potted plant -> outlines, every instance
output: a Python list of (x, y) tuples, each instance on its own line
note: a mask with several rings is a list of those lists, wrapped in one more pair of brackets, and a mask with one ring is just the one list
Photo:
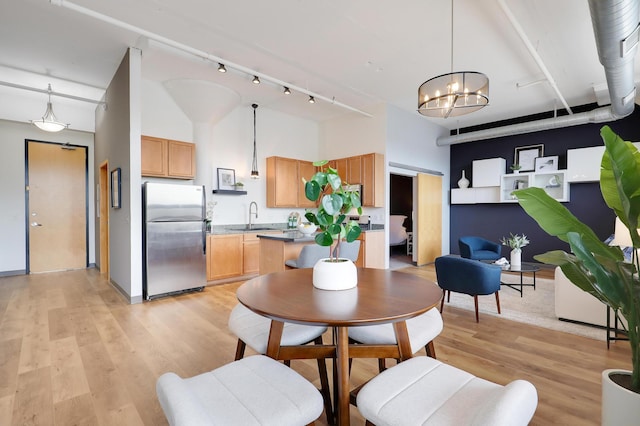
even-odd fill
[(519, 164), (515, 163), (511, 165), (510, 168), (514, 174), (518, 174), (520, 170), (523, 167)]
[(617, 246), (610, 246), (601, 241), (591, 229), (580, 221), (563, 206), (544, 192), (541, 188), (531, 188), (515, 191), (519, 203), (528, 214), (535, 219), (544, 231), (570, 244), (572, 254), (557, 250), (534, 256), (535, 260), (559, 266), (570, 281), (609, 306), (613, 311), (621, 314), (627, 323), (622, 325), (626, 330), (631, 348), (632, 371), (604, 370), (603, 376), (602, 425), (623, 424), (637, 424), (640, 414), (640, 285), (637, 250), (640, 246), (640, 237), (638, 230), (640, 211), (640, 154), (632, 143), (624, 141), (605, 125), (600, 131), (605, 144), (605, 151), (601, 164), (600, 188), (605, 202), (627, 228), (631, 237), (634, 255), (631, 262), (625, 262), (622, 250)]
[(512, 249), (510, 253), (510, 264), (512, 268), (519, 268), (521, 264), (521, 252), (522, 248), (529, 244), (529, 240), (527, 238), (525, 234), (519, 235), (510, 233), (510, 236), (507, 238), (504, 237), (500, 240), (501, 244), (509, 247)]
[[(317, 226), (319, 230), (315, 237), (315, 241), (318, 245), (330, 247), (329, 252), (329, 257), (318, 262), (314, 268), (314, 286), (327, 289), (343, 289), (355, 287), (357, 283), (357, 271), (353, 262), (346, 259), (340, 259), (340, 244), (343, 239), (349, 242), (355, 241), (361, 233), (361, 229), (356, 221), (345, 221), (348, 213), (354, 208), (362, 215), (360, 195), (357, 191), (343, 189), (343, 182), (336, 169), (327, 165), (328, 161), (324, 160), (312, 163), (314, 166), (320, 168), (308, 181), (303, 178), (306, 198), (317, 203), (318, 207), (315, 211), (307, 209), (304, 217), (311, 223)], [(340, 268), (341, 272), (337, 272), (335, 277), (329, 279), (334, 282), (324, 282), (325, 271), (329, 269), (333, 270)]]

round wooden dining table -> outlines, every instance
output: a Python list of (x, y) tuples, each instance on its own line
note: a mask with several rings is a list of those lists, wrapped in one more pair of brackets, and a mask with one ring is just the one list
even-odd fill
[[(337, 425), (349, 425), (349, 358), (394, 358), (404, 361), (412, 356), (406, 324), (406, 320), (422, 314), (436, 306), (442, 298), (442, 290), (433, 282), (411, 274), (381, 269), (358, 268), (358, 284), (354, 289), (334, 291), (316, 289), (312, 283), (312, 268), (271, 273), (251, 279), (237, 289), (237, 299), (249, 309), (272, 320), (266, 355), (278, 360), (335, 358), (334, 401)], [(285, 322), (309, 325), (325, 325), (333, 329), (333, 344), (316, 345), (279, 346)], [(348, 327), (376, 325), (392, 322), (396, 335), (397, 345), (349, 344)]]

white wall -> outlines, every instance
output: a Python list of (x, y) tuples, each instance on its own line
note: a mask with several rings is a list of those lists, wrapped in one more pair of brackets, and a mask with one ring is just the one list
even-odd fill
[[(210, 136), (209, 147), (196, 146), (196, 156), (201, 152), (209, 152), (211, 158), (203, 160), (199, 158), (195, 181), (179, 181), (188, 184), (205, 184), (207, 192), (207, 200), (215, 202), (212, 225), (241, 224), (248, 223), (249, 203), (254, 200), (258, 205), (258, 220), (253, 219), (253, 223), (285, 223), (288, 215), (293, 210), (303, 213), (304, 209), (285, 209), (266, 208), (266, 158), (270, 156), (280, 156), (314, 161), (319, 159), (319, 132), (317, 123), (278, 112), (262, 106), (256, 110), (256, 137), (258, 168), (261, 177), (258, 181), (250, 179), (253, 149), (253, 108), (248, 104), (235, 108), (225, 117), (214, 117), (215, 123), (210, 124)], [(142, 100), (142, 134), (193, 142), (194, 132), (206, 132), (206, 123), (192, 123), (173, 100), (161, 84), (144, 81)], [(225, 195), (213, 194), (212, 190), (217, 188), (217, 168), (235, 169), (236, 181), (244, 182), (247, 195)]]
[(68, 143), (88, 147), (88, 161), (89, 185), (88, 189), (89, 227), (89, 262), (94, 264), (95, 260), (94, 216), (95, 206), (94, 196), (95, 188), (92, 182), (93, 170), (94, 141), (93, 134), (79, 131), (65, 130), (58, 133), (51, 133), (40, 130), (30, 123), (24, 123), (0, 120), (0, 142), (2, 146), (0, 160), (0, 275), (18, 274), (25, 273), (26, 267), (26, 247), (25, 184), (25, 140), (31, 140), (62, 143)]
[[(439, 136), (447, 134), (447, 130), (422, 117), (418, 113), (412, 114), (392, 106), (388, 106), (387, 110), (386, 161), (422, 169), (437, 171), (443, 173), (442, 204), (443, 208), (442, 215), (442, 254), (449, 254), (449, 224), (450, 150), (448, 146), (442, 147), (436, 145), (436, 140)], [(390, 168), (389, 172), (411, 176), (415, 176), (417, 172), (413, 171), (408, 168)], [(389, 188), (389, 177), (387, 173), (387, 188)], [(387, 207), (386, 215), (390, 214)]]

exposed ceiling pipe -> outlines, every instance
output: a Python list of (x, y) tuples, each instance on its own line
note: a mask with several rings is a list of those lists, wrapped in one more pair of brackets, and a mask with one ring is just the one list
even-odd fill
[(610, 122), (626, 117), (632, 113), (635, 105), (634, 60), (638, 42), (640, 13), (639, 0), (589, 0), (590, 9), (599, 58), (604, 67), (611, 100), (611, 106), (596, 109), (589, 112), (484, 130), (449, 136), (440, 137), (436, 141), (437, 145), (441, 146), (534, 132), (591, 123)]
[(560, 91), (555, 80), (546, 65), (525, 33), (522, 27), (507, 5), (505, 0), (499, 0), (499, 4), (515, 30), (527, 48), (530, 54), (535, 61), (559, 99), (569, 114), (573, 114), (571, 109), (566, 100)]

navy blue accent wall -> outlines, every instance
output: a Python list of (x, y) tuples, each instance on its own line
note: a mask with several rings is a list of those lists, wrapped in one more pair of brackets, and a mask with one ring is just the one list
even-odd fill
[[(473, 183), (472, 168), (472, 160), (501, 157), (506, 159), (507, 171), (514, 160), (514, 151), (516, 147), (540, 144), (544, 144), (544, 156), (559, 155), (559, 169), (566, 169), (567, 160), (566, 149), (571, 149), (603, 145), (599, 132), (604, 123), (577, 126), (461, 144), (451, 145), (451, 162), (450, 166), (452, 188), (457, 187), (457, 182), (464, 169), (469, 180)], [(548, 235), (525, 213), (517, 203), (502, 203), (496, 204), (450, 205), (450, 245), (452, 253), (459, 254), (458, 240), (461, 235), (476, 235), (498, 242), (500, 238), (511, 233), (526, 234), (532, 243), (523, 250), (523, 261), (533, 261), (533, 256), (550, 250), (559, 249), (568, 250), (568, 245), (555, 238)], [(598, 183), (570, 183), (570, 202), (563, 204), (579, 219), (591, 227), (603, 240), (613, 233), (615, 216), (603, 200)], [(625, 140), (640, 141), (640, 113), (637, 109), (630, 117), (607, 124)], [(509, 248), (504, 246), (502, 255), (508, 258)]]

